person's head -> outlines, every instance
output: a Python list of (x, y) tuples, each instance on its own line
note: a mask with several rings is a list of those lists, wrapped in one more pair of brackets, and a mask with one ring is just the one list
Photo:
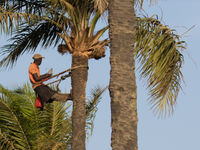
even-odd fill
[(38, 54), (34, 54), (34, 56), (32, 58), (34, 59), (34, 63), (38, 65), (40, 65), (42, 62), (42, 58), (44, 58), (42, 55)]

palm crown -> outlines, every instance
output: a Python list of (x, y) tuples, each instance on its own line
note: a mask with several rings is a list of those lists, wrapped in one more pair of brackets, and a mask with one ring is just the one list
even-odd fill
[[(1, 54), (10, 53), (7, 57), (1, 61), (1, 65), (7, 66), (14, 63), (17, 59), (19, 55), (25, 52), (35, 51), (36, 47), (41, 43), (44, 48), (53, 44), (56, 45), (59, 43), (63, 43), (58, 46), (58, 51), (62, 54), (68, 52), (72, 54), (75, 53), (81, 53), (85, 54), (89, 58), (94, 58), (98, 59), (104, 57), (105, 47), (108, 43), (108, 38), (101, 41), (99, 39), (102, 35), (108, 28), (108, 26), (105, 27), (96, 32), (95, 31), (95, 27), (101, 15), (105, 10), (98, 11), (98, 9), (95, 9), (95, 2), (91, 0), (87, 0), (83, 1), (79, 0), (75, 1), (71, 0), (56, 0), (32, 1), (23, 1), (5, 1), (1, 5), (1, 13), (3, 14), (1, 18), (1, 28), (6, 32), (12, 31), (13, 29), (17, 29), (16, 35), (10, 39), (14, 41), (14, 43), (4, 46), (5, 50)], [(10, 7), (5, 7), (8, 5)]]

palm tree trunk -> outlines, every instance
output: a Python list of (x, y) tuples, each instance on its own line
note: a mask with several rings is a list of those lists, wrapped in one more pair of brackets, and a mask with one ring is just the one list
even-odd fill
[(134, 0), (111, 0), (109, 3), (109, 19), (110, 29), (109, 34), (111, 42), (111, 46), (110, 47), (111, 51), (110, 62), (111, 66), (110, 79), (110, 83), (109, 88), (111, 99), (111, 124), (112, 128), (111, 145), (113, 150), (137, 150), (137, 105), (136, 101), (137, 91), (135, 73), (134, 74), (135, 68), (133, 42), (135, 31), (135, 26), (136, 20), (134, 10)]
[[(88, 77), (88, 68), (86, 67), (81, 67), (83, 68), (78, 68), (72, 71), (72, 78), (71, 76), (72, 83), (72, 95), (73, 103), (72, 122), (72, 150), (85, 150), (85, 132), (86, 116), (85, 101), (87, 77)], [(82, 65), (84, 66), (88, 66), (88, 57), (80, 54), (73, 54), (72, 57), (72, 67), (74, 67)]]

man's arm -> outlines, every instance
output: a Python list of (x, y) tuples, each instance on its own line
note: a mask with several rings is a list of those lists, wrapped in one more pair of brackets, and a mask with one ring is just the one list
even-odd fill
[(38, 77), (37, 73), (33, 74), (33, 77), (36, 82), (42, 81), (42, 80), (47, 78), (51, 76), (53, 74), (49, 74), (47, 73), (42, 75)]

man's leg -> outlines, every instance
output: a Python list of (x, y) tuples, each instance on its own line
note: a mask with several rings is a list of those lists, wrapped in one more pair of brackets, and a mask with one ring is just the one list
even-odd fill
[(68, 100), (72, 100), (71, 94), (66, 94), (56, 93), (50, 98), (57, 101), (66, 102)]

